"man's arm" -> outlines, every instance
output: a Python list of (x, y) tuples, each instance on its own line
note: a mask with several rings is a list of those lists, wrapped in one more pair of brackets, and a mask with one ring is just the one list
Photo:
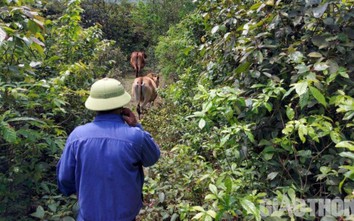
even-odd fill
[(155, 142), (151, 135), (143, 129), (140, 123), (138, 123), (137, 119), (133, 112), (129, 109), (127, 108), (123, 108), (122, 111), (123, 118), (128, 125), (133, 126), (140, 128), (143, 133), (142, 154), (142, 163), (144, 167), (146, 167), (151, 166), (157, 162), (160, 156), (160, 151), (159, 147)]
[(157, 162), (160, 156), (160, 151), (159, 147), (155, 142), (151, 135), (148, 132), (144, 131), (143, 130), (144, 136), (142, 148), (142, 162), (144, 167), (148, 167), (151, 166)]
[(76, 193), (75, 178), (75, 171), (76, 163), (75, 156), (71, 149), (70, 145), (66, 144), (64, 151), (57, 165), (57, 182), (59, 190), (65, 195), (67, 196)]

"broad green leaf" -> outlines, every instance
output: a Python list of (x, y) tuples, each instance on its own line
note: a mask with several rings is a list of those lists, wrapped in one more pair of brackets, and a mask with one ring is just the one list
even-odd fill
[(209, 194), (205, 196), (205, 200), (213, 200), (217, 199), (217, 196), (214, 194)]
[(17, 138), (17, 134), (15, 130), (11, 127), (8, 125), (3, 126), (5, 127), (0, 128), (1, 129), (3, 129), (0, 132), (5, 140), (6, 141), (10, 143), (14, 143), (15, 142)]
[(170, 221), (176, 221), (179, 217), (180, 216), (176, 213), (174, 213), (171, 217)]
[(307, 55), (309, 57), (317, 58), (321, 58), (322, 56), (322, 54), (318, 52), (312, 52)]
[(197, 219), (195, 220), (199, 220), (204, 214), (201, 212), (197, 214), (193, 217), (192, 216), (192, 220)]
[(301, 82), (293, 84), (294, 87), (297, 94), (300, 96), (306, 93), (307, 92), (308, 84), (306, 81), (302, 81), (304, 82)]
[(282, 98), (283, 99), (287, 97), (289, 95), (290, 95), (293, 90), (295, 90), (295, 87), (291, 87), (284, 95)]
[(339, 155), (343, 157), (346, 157), (354, 160), (354, 153), (352, 152), (341, 152)]
[(329, 46), (329, 42), (326, 39), (326, 37), (318, 35), (317, 36), (313, 36), (311, 40), (313, 44), (319, 48), (320, 49), (327, 48)]
[(235, 69), (236, 74), (237, 73), (242, 73), (248, 70), (252, 63), (248, 62), (245, 62), (241, 64)]
[(56, 212), (57, 210), (57, 205), (55, 204), (52, 204), (48, 205), (48, 207), (52, 212)]
[(306, 126), (302, 124), (301, 124), (298, 129), (298, 134), (300, 139), (304, 144), (306, 140), (305, 135), (306, 135), (308, 134), (308, 130)]
[(209, 189), (213, 194), (217, 195), (217, 187), (213, 184), (209, 184)]
[(253, 202), (250, 201), (246, 199), (241, 199), (240, 202), (241, 206), (246, 210), (248, 214), (252, 214), (255, 218), (255, 220), (260, 221), (261, 219), (260, 211), (257, 209)]
[(324, 4), (312, 9), (314, 17), (317, 18), (323, 17), (322, 16), (326, 10), (328, 6), (329, 3), (328, 2)]
[(160, 203), (164, 202), (165, 198), (165, 194), (162, 192), (161, 191), (158, 195), (159, 201)]
[(310, 86), (309, 89), (310, 87), (310, 91), (311, 93), (317, 101), (321, 104), (326, 107), (327, 105), (327, 104), (326, 100), (324, 96), (317, 88)]
[(322, 62), (318, 63), (317, 62), (314, 66), (314, 70), (317, 71), (323, 71), (328, 69), (329, 67), (326, 63)]
[(74, 221), (76, 220), (72, 217), (66, 216), (62, 218), (62, 221)]
[(257, 10), (262, 4), (262, 2), (258, 2), (260, 3), (257, 3), (251, 6), (250, 9), (251, 10)]
[(36, 212), (32, 213), (31, 216), (42, 219), (44, 218), (45, 212), (42, 206), (38, 206), (36, 210)]
[(286, 114), (289, 120), (293, 120), (295, 115), (295, 113), (293, 109), (292, 107), (291, 109), (291, 107), (287, 105), (286, 108)]
[(272, 172), (267, 175), (267, 180), (272, 180), (280, 173), (278, 172)]
[(339, 133), (335, 131), (332, 130), (330, 133), (331, 140), (336, 144), (340, 142), (341, 141), (341, 137)]
[(226, 192), (229, 193), (231, 193), (232, 187), (232, 181), (230, 177), (227, 177), (224, 182), (226, 188)]
[(301, 63), (303, 58), (304, 58), (303, 54), (301, 52), (297, 51), (294, 52), (289, 55), (289, 58), (296, 63)]
[(309, 67), (302, 63), (303, 64), (297, 64), (299, 65), (295, 66), (295, 69), (297, 69), (299, 74), (305, 73), (309, 71), (310, 70)]
[(203, 212), (205, 211), (203, 207), (199, 206), (193, 206), (192, 208), (194, 211), (198, 211)]
[(354, 151), (354, 141), (342, 141), (338, 143), (338, 145), (337, 143), (335, 147), (340, 148), (346, 148), (352, 151)]
[(210, 217), (215, 218), (216, 216), (216, 212), (212, 210), (208, 210), (207, 213)]
[(302, 109), (306, 106), (308, 105), (309, 99), (309, 94), (307, 91), (306, 93), (300, 96), (300, 101), (299, 101), (301, 109)]
[(230, 138), (230, 134), (226, 134), (228, 135), (222, 137), (220, 141), (220, 146), (224, 146), (224, 145)]

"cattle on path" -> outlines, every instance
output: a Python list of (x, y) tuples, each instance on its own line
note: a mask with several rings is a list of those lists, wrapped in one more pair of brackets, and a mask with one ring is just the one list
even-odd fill
[(140, 74), (141, 76), (141, 70), (144, 68), (145, 64), (145, 60), (147, 57), (145, 53), (146, 52), (137, 51), (133, 51), (130, 58), (130, 63), (133, 68), (135, 71), (136, 78), (137, 76), (138, 78)]
[(146, 109), (147, 105), (152, 106), (157, 96), (157, 89), (159, 85), (159, 77), (157, 74), (149, 73), (148, 75), (141, 77), (136, 77), (132, 85), (132, 95), (135, 100), (138, 104), (137, 103), (137, 108), (136, 110), (140, 119), (141, 119), (141, 115)]

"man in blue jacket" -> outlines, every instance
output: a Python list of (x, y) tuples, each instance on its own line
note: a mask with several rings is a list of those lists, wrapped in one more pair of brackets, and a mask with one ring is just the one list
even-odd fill
[(86, 108), (98, 112), (93, 122), (76, 127), (68, 137), (65, 148), (57, 166), (58, 187), (64, 195), (77, 194), (80, 208), (77, 221), (133, 221), (142, 207), (142, 188), (144, 180), (143, 167), (147, 167), (156, 163), (160, 156), (160, 149), (148, 132), (144, 131), (131, 110), (123, 107), (130, 102), (131, 98), (119, 81), (109, 78), (104, 78), (96, 82), (91, 86), (90, 95), (85, 103)]

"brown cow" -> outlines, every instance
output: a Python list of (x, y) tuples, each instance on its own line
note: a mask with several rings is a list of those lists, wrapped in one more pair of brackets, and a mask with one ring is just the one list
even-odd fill
[(132, 52), (130, 60), (130, 63), (134, 70), (135, 70), (136, 78), (139, 77), (141, 70), (144, 68), (145, 64), (145, 60), (147, 57), (145, 53), (146, 52), (133, 51), (135, 52)]
[(138, 104), (136, 109), (139, 117), (139, 119), (141, 119), (141, 115), (144, 110), (145, 110), (146, 105), (152, 106), (157, 96), (157, 89), (159, 85), (159, 77), (157, 74), (149, 73), (148, 75), (141, 77), (137, 77), (134, 81), (132, 85), (132, 94)]

